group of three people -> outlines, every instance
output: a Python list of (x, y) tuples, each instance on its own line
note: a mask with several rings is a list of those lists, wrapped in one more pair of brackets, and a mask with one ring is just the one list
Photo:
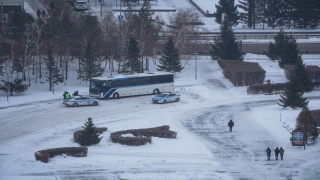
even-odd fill
[[(280, 153), (280, 157), (282, 161), (283, 159), (284, 150), (281, 146), (279, 150), (277, 146), (275, 150), (274, 149), (275, 155), (276, 160), (278, 160), (278, 157)], [(267, 155), (267, 159), (270, 160), (271, 153), (271, 149), (268, 147), (266, 150)]]
[[(281, 160), (283, 160), (283, 158), (284, 150), (281, 146), (279, 150), (277, 146), (275, 150), (274, 149), (275, 153), (275, 157), (277, 161), (278, 159), (279, 153), (280, 155)], [(234, 125), (234, 123), (231, 119), (228, 123), (229, 128), (229, 132), (232, 132), (232, 129)], [(271, 153), (271, 149), (268, 147), (266, 150), (267, 155), (267, 159), (270, 160)]]

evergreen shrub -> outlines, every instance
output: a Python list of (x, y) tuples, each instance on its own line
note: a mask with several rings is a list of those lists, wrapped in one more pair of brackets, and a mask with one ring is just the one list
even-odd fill
[[(81, 142), (80, 143), (80, 138), (83, 134), (85, 130), (80, 130), (78, 131), (77, 131), (73, 133), (74, 140), (75, 142), (80, 144)], [(105, 132), (109, 129), (105, 127), (100, 127), (102, 128), (97, 128), (95, 131), (96, 133), (101, 134), (104, 132)]]

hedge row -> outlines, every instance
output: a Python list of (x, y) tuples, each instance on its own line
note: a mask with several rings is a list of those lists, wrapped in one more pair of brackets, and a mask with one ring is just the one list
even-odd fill
[(263, 84), (263, 83), (265, 79), (266, 71), (260, 67), (261, 66), (257, 63), (249, 62), (245, 62), (237, 60), (219, 60), (218, 63), (221, 68), (222, 68), (224, 76), (231, 81), (234, 85), (235, 86), (247, 86), (257, 84)]
[[(85, 130), (81, 130), (77, 131), (73, 133), (74, 141), (79, 144), (80, 144), (80, 137)], [(96, 131), (97, 133), (101, 134), (106, 131), (107, 131), (107, 128), (105, 127), (101, 127), (103, 128), (97, 128)]]
[[(274, 84), (267, 84), (251, 85), (247, 87), (247, 94), (271, 94), (276, 93), (276, 94), (281, 92), (284, 91), (286, 83), (276, 83)], [(316, 81), (318, 82), (312, 82), (313, 86), (313, 90), (320, 90), (320, 81)]]
[[(177, 134), (177, 132), (171, 131), (169, 130), (169, 126), (164, 125), (166, 126), (161, 126), (153, 128), (141, 129), (136, 129), (120, 131), (115, 132), (110, 134), (112, 142), (126, 145), (137, 146), (144, 145), (152, 142), (152, 136), (156, 137), (165, 138), (176, 138)], [(130, 134), (134, 136), (135, 137), (124, 137), (125, 134)]]
[(56, 148), (44, 150), (39, 151), (35, 153), (35, 157), (37, 161), (40, 161), (44, 163), (48, 163), (49, 159), (55, 156), (65, 154), (68, 156), (79, 157), (83, 157), (87, 156), (88, 150), (88, 148), (86, 147), (65, 147), (61, 148)]
[[(320, 81), (320, 67), (315, 65), (306, 65), (306, 71), (308, 72), (309, 76), (311, 79), (311, 81)], [(283, 68), (284, 68), (287, 79), (289, 79), (290, 74), (294, 71), (294, 69), (295, 65), (284, 65)]]
[(251, 85), (247, 87), (247, 94), (256, 94), (275, 93), (283, 91), (285, 87), (286, 83), (276, 83), (274, 84), (263, 84), (255, 85)]

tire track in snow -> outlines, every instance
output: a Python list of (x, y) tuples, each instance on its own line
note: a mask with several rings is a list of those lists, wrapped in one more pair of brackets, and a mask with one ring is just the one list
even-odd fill
[[(263, 171), (265, 167), (261, 165), (260, 161), (263, 161), (264, 156), (261, 152), (254, 150), (249, 149), (253, 147), (247, 147), (246, 142), (242, 142), (236, 137), (241, 131), (237, 129), (243, 127), (240, 124), (240, 120), (235, 117), (234, 118), (235, 114), (239, 114), (240, 112), (248, 110), (247, 105), (243, 104), (237, 104), (239, 105), (223, 106), (213, 107), (208, 110), (196, 114), (192, 116), (183, 123), (185, 127), (192, 131), (205, 141), (205, 143), (209, 148), (220, 163), (226, 167), (223, 171), (227, 173), (234, 174), (235, 178), (254, 179), (264, 179), (267, 177)], [(256, 134), (254, 138), (258, 141), (263, 142), (267, 144), (273, 144), (272, 142), (268, 142), (267, 136), (265, 131), (260, 129), (255, 131), (252, 133)], [(236, 132), (228, 133), (227, 121), (230, 119), (235, 119), (239, 123), (235, 125)], [(231, 169), (240, 169), (234, 166), (239, 166), (245, 170), (237, 173)], [(234, 112), (229, 112), (228, 109), (234, 109), (235, 106), (237, 110)], [(262, 131), (260, 133), (257, 131)], [(225, 136), (221, 134), (226, 134)]]

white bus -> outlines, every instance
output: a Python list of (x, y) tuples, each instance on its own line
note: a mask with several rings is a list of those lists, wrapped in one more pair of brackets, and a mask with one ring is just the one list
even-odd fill
[(96, 97), (101, 99), (105, 99), (112, 98), (116, 99), (121, 97), (132, 96), (151, 94), (158, 94), (162, 92), (172, 92), (174, 89), (174, 74), (167, 72), (154, 72), (152, 73), (147, 73), (129, 74), (131, 75), (124, 74), (120, 74), (115, 76), (109, 77), (95, 77), (90, 80), (90, 85), (89, 90), (90, 96)]

